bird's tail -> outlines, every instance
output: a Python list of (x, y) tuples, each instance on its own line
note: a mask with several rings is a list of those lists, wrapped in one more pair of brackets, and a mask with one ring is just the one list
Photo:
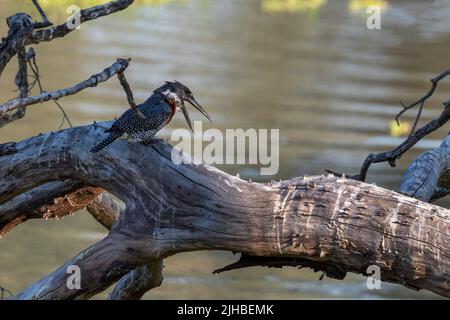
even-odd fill
[(96, 153), (104, 148), (110, 144), (123, 135), (123, 133), (119, 131), (112, 131), (108, 130), (109, 134), (105, 139), (90, 150), (92, 153)]

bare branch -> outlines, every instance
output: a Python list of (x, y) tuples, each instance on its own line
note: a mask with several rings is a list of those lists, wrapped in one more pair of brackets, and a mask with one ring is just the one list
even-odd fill
[(117, 76), (126, 94), (129, 105), (131, 109), (135, 111), (138, 116), (142, 118), (146, 118), (144, 114), (138, 109), (134, 100), (133, 94), (123, 72), (119, 72), (118, 71)]
[[(443, 72), (431, 80), (432, 85), (429, 91), (421, 98), (415, 102), (409, 105), (405, 105), (402, 101), (403, 110), (398, 113), (395, 118), (397, 122), (400, 116), (405, 112), (418, 105), (420, 106), (413, 126), (410, 134), (404, 142), (391, 151), (374, 154), (369, 154), (365, 160), (360, 170), (359, 174), (353, 175), (347, 175), (349, 178), (361, 181), (365, 181), (369, 167), (374, 163), (388, 162), (392, 168), (396, 166), (396, 160), (398, 159), (418, 142), (427, 135), (443, 126), (450, 119), (450, 100), (443, 103), (444, 108), (439, 117), (431, 121), (416, 131), (416, 127), (418, 123), (425, 103), (428, 98), (432, 96), (440, 80), (441, 80), (450, 74), (450, 69)], [(330, 170), (326, 170), (327, 172), (339, 177), (344, 175)]]
[(431, 121), (419, 129), (406, 140), (392, 151), (375, 154), (370, 154), (365, 160), (359, 174), (358, 175), (356, 180), (365, 181), (368, 170), (371, 164), (376, 163), (388, 161), (391, 166), (395, 168), (395, 161), (398, 159), (424, 137), (443, 126), (450, 118), (450, 100), (444, 103), (444, 109), (441, 113), (439, 117)]
[(41, 93), (44, 91), (40, 80), (40, 76), (39, 69), (36, 62), (36, 54), (35, 49), (31, 47), (28, 52), (27, 56), (27, 60), (31, 71), (32, 71), (34, 79), (32, 83), (29, 87), (29, 94), (30, 94), (33, 87), (37, 84), (38, 84), (39, 92)]
[(7, 293), (10, 297), (13, 296), (13, 293), (9, 290), (5, 288), (0, 286), (0, 300), (4, 300), (5, 298), (5, 293)]
[[(80, 11), (80, 23), (82, 23), (102, 17), (125, 9), (132, 4), (135, 0), (115, 0), (107, 3), (95, 6), (90, 8), (84, 9)], [(68, 24), (64, 23), (57, 26), (53, 26), (49, 28), (41, 30), (37, 30), (33, 32), (32, 37), (27, 38), (26, 44), (36, 44), (43, 41), (50, 41), (56, 38), (63, 37), (70, 33), (75, 29)]]
[(432, 96), (438, 84), (438, 82), (447, 76), (450, 75), (450, 69), (441, 73), (441, 74), (430, 80), (432, 84), (432, 85), (429, 91), (422, 97), (418, 100), (408, 105), (405, 105), (402, 101), (401, 103), (403, 110), (398, 113), (395, 118), (396, 121), (399, 126), (399, 118), (400, 118), (402, 114), (418, 105), (419, 105), (419, 109), (410, 133), (410, 135), (414, 134), (415, 130), (416, 127), (418, 123), (426, 100)]
[(22, 99), (26, 98), (28, 95), (28, 81), (27, 60), (27, 54), (25, 48), (21, 48), (18, 53), (18, 71), (16, 75), (15, 82), (19, 90), (19, 98)]
[(381, 188), (354, 180), (331, 177), (294, 178), (290, 180), (268, 185), (244, 181), (206, 165), (174, 164), (171, 160), (172, 147), (162, 142), (147, 146), (119, 141), (100, 154), (90, 154), (90, 147), (106, 136), (100, 126), (90, 125), (30, 138), (17, 144), (17, 153), (0, 157), (0, 175), (5, 177), (0, 186), (0, 202), (8, 201), (19, 194), (56, 179), (75, 179), (109, 191), (124, 201), (126, 208), (110, 231), (107, 249), (103, 244), (87, 251), (67, 263), (76, 263), (88, 276), (83, 281), (81, 290), (68, 290), (65, 285), (67, 276), (64, 267), (49, 275), (27, 290), (18, 298), (84, 298), (99, 292), (133, 269), (177, 253), (195, 250), (226, 250), (283, 261), (288, 258), (313, 261), (313, 268), (341, 278), (347, 272), (365, 273), (369, 264), (379, 265), (382, 280), (399, 283), (413, 288), (425, 288), (444, 296), (450, 296), (447, 271), (450, 261), (448, 230), (449, 224), (449, 210)]
[(62, 97), (75, 94), (86, 88), (98, 86), (96, 85), (107, 80), (118, 72), (126, 69), (129, 63), (129, 59), (117, 59), (119, 60), (99, 73), (91, 76), (90, 78), (75, 85), (67, 88), (48, 92), (22, 99), (16, 99), (0, 105), (0, 127), (5, 124), (4, 118), (6, 113), (15, 109), (52, 100), (56, 100)]
[(58, 107), (62, 113), (63, 115), (63, 117), (60, 125), (59, 128), (60, 130), (63, 126), (64, 122), (64, 120), (67, 120), (68, 123), (71, 128), (73, 127), (73, 126), (67, 114), (64, 109), (59, 102), (55, 99), (53, 101)]
[[(0, 205), (0, 238), (15, 226), (29, 219), (40, 218), (48, 219), (53, 218), (60, 219), (67, 215), (86, 208), (89, 213), (109, 231), (118, 218), (121, 210), (111, 195), (99, 188), (87, 187), (83, 187), (84, 183), (68, 180), (60, 182), (52, 182), (40, 186), (30, 191), (20, 195)], [(160, 285), (162, 281), (162, 261), (157, 261), (133, 270), (128, 273), (121, 278), (111, 294), (109, 295), (109, 299), (117, 300), (122, 299), (138, 299), (149, 290)]]
[[(18, 70), (15, 79), (15, 83), (18, 88), (19, 94), (19, 99), (23, 99), (27, 97), (29, 92), (28, 74), (27, 67), (27, 54), (24, 46), (19, 49), (17, 57), (18, 57)], [(26, 110), (25, 107), (20, 107), (17, 111), (12, 114), (6, 114), (3, 116), (4, 124), (23, 118), (25, 115)]]
[[(29, 90), (29, 92), (36, 82), (37, 83), (39, 88), (39, 91), (41, 94), (46, 92), (43, 89), (40, 79), (40, 76), (39, 69), (36, 62), (36, 54), (33, 48), (29, 49), (28, 57), (28, 61), (30, 68), (32, 71), (35, 79)], [(59, 129), (61, 129), (63, 125), (65, 120), (67, 121), (70, 127), (74, 127), (73, 126), (67, 114), (64, 109), (59, 102), (55, 99), (53, 101), (57, 106), (60, 110), (62, 112), (63, 116)]]
[[(134, 254), (133, 245), (137, 244), (124, 235), (118, 234), (112, 234), (79, 254), (58, 269), (52, 273), (50, 277), (45, 277), (11, 299), (28, 300), (57, 299), (87, 299), (109, 287), (121, 277), (139, 265), (143, 265), (148, 258), (144, 254), (140, 257)], [(67, 288), (67, 270), (70, 265), (77, 265), (83, 272), (81, 279), (81, 290), (71, 290)], [(65, 283), (56, 287), (52, 286), (56, 283)]]
[[(113, 290), (108, 296), (108, 299), (113, 300), (132, 300), (141, 299), (146, 292), (161, 285), (163, 278), (162, 274), (163, 266), (163, 260), (158, 260), (137, 268), (127, 273), (118, 281)], [(110, 230), (115, 222), (118, 220), (121, 210), (119, 206), (109, 193), (103, 192), (92, 201), (87, 207), (88, 212), (101, 224), (107, 229)]]
[(40, 22), (36, 22), (34, 23), (34, 27), (35, 29), (39, 28), (43, 28), (51, 26), (52, 24), (48, 19), (45, 13), (41, 7), (37, 0), (32, 0), (32, 1), (39, 13), (42, 19), (42, 21)]
[(69, 180), (64, 181), (47, 183), (0, 204), (0, 237), (4, 236), (7, 232), (19, 224), (31, 219), (40, 218), (48, 219), (53, 218), (59, 219), (65, 216), (85, 208), (97, 198), (104, 190), (92, 187), (85, 187), (83, 183)]
[(440, 197), (445, 196), (448, 186), (439, 186), (439, 181), (443, 174), (447, 172), (450, 168), (450, 135), (448, 135), (439, 148), (425, 152), (420, 155), (409, 165), (408, 169), (403, 178), (400, 188), (400, 192), (404, 194), (427, 202)]
[(292, 258), (286, 257), (274, 259), (269, 257), (263, 257), (253, 256), (245, 254), (241, 254), (241, 256), (239, 260), (233, 263), (219, 269), (213, 271), (214, 274), (221, 273), (227, 271), (244, 268), (256, 266), (263, 266), (271, 268), (281, 268), (285, 266), (297, 267), (301, 268), (306, 267), (313, 269), (314, 273), (320, 271), (325, 273), (328, 277), (340, 280), (344, 279), (346, 275), (346, 272), (338, 267), (332, 264), (328, 265), (322, 263), (318, 263), (306, 259), (296, 258)]
[[(23, 46), (18, 53), (18, 71), (15, 78), (15, 83), (18, 88), (19, 94), (19, 99), (25, 99), (28, 95), (28, 86), (29, 88), (28, 82), (27, 61), (27, 57), (26, 52)], [(25, 107), (20, 107), (16, 112), (12, 113), (4, 114), (2, 118), (4, 125), (10, 122), (23, 118), (25, 114)]]
[[(63, 37), (76, 29), (71, 26), (70, 24), (66, 23), (44, 29), (34, 30), (38, 27), (45, 27), (45, 24), (40, 25), (33, 22), (30, 16), (25, 14), (16, 14), (15, 16), (8, 18), (9, 31), (7, 36), (0, 45), (0, 74), (2, 73), (5, 67), (14, 55), (15, 56), (22, 47), (33, 44), (37, 44), (43, 41), (50, 41), (56, 38)], [(134, 0), (115, 0), (104, 4), (85, 9), (80, 11), (80, 22), (82, 23), (120, 11), (126, 8), (134, 2)], [(27, 23), (17, 23), (19, 16), (26, 16)], [(23, 17), (21, 18), (23, 22)]]
[(0, 156), (8, 154), (14, 153), (17, 151), (16, 147), (16, 143), (14, 142), (7, 142), (9, 143), (0, 144)]
[(108, 300), (137, 300), (142, 298), (145, 293), (152, 289), (160, 286), (163, 280), (162, 272), (163, 268), (163, 260), (158, 260), (133, 270), (119, 280), (113, 290), (108, 296)]
[[(40, 94), (46, 93), (44, 92), (40, 79), (39, 69), (36, 62), (36, 54), (33, 48), (30, 48), (27, 54), (25, 54), (24, 50), (19, 51), (18, 55), (19, 61), (19, 68), (18, 72), (16, 76), (16, 83), (19, 89), (20, 93), (19, 99), (23, 99), (27, 97), (31, 91), (33, 87), (37, 84), (39, 88)], [(19, 119), (25, 116), (26, 107), (19, 107), (17, 111), (13, 115), (7, 114), (3, 114), (4, 122), (0, 122), (0, 127), (5, 125), (11, 122)], [(53, 100), (64, 116), (59, 129), (61, 129), (65, 119), (67, 121), (70, 127), (73, 127), (71, 122), (67, 114), (63, 108), (57, 100)], [(27, 71), (27, 62), (32, 72), (34, 79), (32, 83), (28, 86)]]
[(21, 49), (25, 47), (25, 40), (32, 35), (34, 29), (32, 19), (29, 15), (23, 13), (19, 13), (7, 18), (7, 24), (9, 28), (7, 37), (3, 39), (0, 45), (0, 75), (4, 68), (13, 56), (15, 56)]
[[(401, 144), (391, 151), (374, 154), (369, 154), (365, 160), (360, 170), (360, 173), (356, 175), (345, 175), (349, 178), (360, 181), (365, 181), (369, 167), (374, 163), (387, 162), (393, 167), (395, 167), (397, 158), (398, 159), (424, 137), (442, 127), (450, 118), (450, 100), (444, 103), (444, 109), (439, 116), (439, 117), (431, 121), (419, 129), (410, 136)], [(329, 170), (326, 170), (327, 172), (339, 177), (343, 174)]]

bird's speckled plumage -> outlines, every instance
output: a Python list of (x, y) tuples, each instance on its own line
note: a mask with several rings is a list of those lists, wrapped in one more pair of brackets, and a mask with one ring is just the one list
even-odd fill
[(185, 86), (178, 82), (166, 82), (166, 84), (155, 90), (152, 95), (143, 103), (137, 106), (144, 116), (138, 114), (135, 110), (129, 109), (118, 118), (108, 130), (104, 131), (109, 133), (108, 137), (92, 149), (91, 152), (96, 153), (114, 141), (119, 138), (132, 142), (137, 142), (150, 143), (154, 138), (157, 132), (170, 122), (178, 107), (182, 110), (190, 127), (192, 128), (184, 105), (183, 100), (189, 101), (192, 104), (206, 116), (209, 117), (203, 109), (196, 102), (190, 90)]

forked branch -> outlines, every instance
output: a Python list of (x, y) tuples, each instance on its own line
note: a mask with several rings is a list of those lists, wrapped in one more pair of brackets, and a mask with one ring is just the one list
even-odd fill
[(402, 100), (401, 104), (404, 110), (402, 110), (396, 115), (395, 119), (398, 125), (399, 125), (399, 119), (403, 113), (419, 105), (419, 109), (415, 119), (415, 121), (413, 125), (411, 130), (410, 135), (414, 134), (415, 130), (416, 127), (420, 119), (423, 108), (426, 101), (426, 100), (432, 96), (440, 80), (441, 80), (447, 76), (450, 75), (450, 69), (441, 73), (441, 74), (430, 80), (432, 84), (432, 85), (429, 91), (422, 97), (418, 100), (406, 106)]
[(4, 104), (0, 105), (0, 126), (6, 121), (5, 116), (10, 111), (27, 106), (52, 100), (56, 100), (69, 95), (73, 95), (89, 87), (94, 87), (110, 78), (117, 73), (124, 70), (128, 67), (130, 59), (118, 59), (115, 63), (105, 69), (101, 72), (91, 76), (90, 78), (70, 87), (54, 91), (45, 92), (40, 94), (22, 99), (14, 99)]
[[(361, 181), (365, 181), (370, 166), (375, 163), (388, 162), (392, 168), (396, 166), (396, 160), (398, 159), (424, 137), (443, 126), (450, 119), (450, 100), (443, 103), (444, 108), (439, 117), (431, 121), (416, 131), (416, 127), (419, 121), (424, 105), (428, 98), (432, 96), (440, 80), (444, 79), (446, 76), (450, 75), (450, 69), (443, 72), (431, 80), (432, 85), (429, 91), (422, 97), (409, 105), (406, 105), (402, 102), (403, 109), (396, 116), (397, 123), (400, 116), (405, 112), (417, 106), (420, 106), (410, 134), (404, 142), (391, 151), (374, 154), (369, 154), (364, 161), (359, 173), (355, 175), (346, 175), (350, 178)], [(336, 176), (343, 176), (343, 174), (335, 172), (331, 170), (325, 170), (328, 172)]]
[(42, 20), (41, 22), (36, 22), (34, 23), (34, 27), (35, 29), (48, 27), (52, 25), (52, 24), (48, 19), (44, 11), (41, 7), (38, 1), (39, 0), (32, 0), (33, 3), (40, 15)]
[[(3, 39), (0, 45), (0, 76), (8, 63), (18, 52), (23, 47), (33, 44), (37, 44), (44, 41), (50, 41), (56, 38), (63, 37), (77, 29), (72, 24), (65, 22), (56, 26), (51, 25), (42, 9), (39, 5), (37, 1), (33, 1), (43, 20), (42, 22), (33, 23), (30, 16), (25, 14), (18, 14), (12, 17), (8, 18), (9, 31), (7, 37)], [(80, 23), (84, 23), (125, 9), (132, 4), (135, 0), (115, 0), (107, 3), (84, 9), (79, 12)]]

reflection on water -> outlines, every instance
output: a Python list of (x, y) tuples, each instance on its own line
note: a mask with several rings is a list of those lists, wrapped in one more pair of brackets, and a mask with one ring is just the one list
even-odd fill
[(389, 5), (388, 1), (382, 0), (350, 0), (348, 3), (348, 7), (351, 12), (366, 13), (367, 9), (373, 6), (380, 8), (380, 11), (384, 12), (388, 7)]
[(296, 12), (309, 11), (313, 11), (317, 10), (326, 4), (327, 0), (262, 0), (262, 10), (268, 12)]
[[(354, 15), (349, 9), (349, 1), (310, 1), (310, 5), (318, 4), (312, 17), (309, 11), (264, 10), (264, 0), (237, 0), (229, 1), (193, 0), (172, 2), (161, 6), (135, 6), (124, 12), (87, 24), (66, 38), (38, 45), (37, 51), (44, 87), (49, 90), (71, 85), (110, 65), (118, 57), (133, 57), (133, 62), (126, 73), (138, 101), (142, 101), (165, 80), (176, 79), (189, 85), (214, 119), (214, 126), (218, 128), (280, 128), (280, 173), (273, 179), (282, 179), (305, 174), (322, 174), (325, 168), (355, 173), (367, 153), (388, 150), (401, 142), (403, 138), (390, 136), (391, 122), (401, 100), (409, 102), (423, 94), (429, 87), (428, 79), (448, 68), (450, 11), (444, 2), (391, 1), (382, 17), (382, 30), (367, 31), (364, 12)], [(147, 298), (330, 298), (431, 297), (430, 292), (417, 293), (399, 286), (384, 284), (381, 291), (367, 291), (363, 277), (351, 276), (345, 281), (330, 280), (317, 281), (319, 274), (290, 268), (278, 269), (251, 268), (213, 276), (210, 272), (236, 258), (227, 253), (184, 253), (167, 259), (163, 286), (153, 291)], [(89, 216), (80, 214), (60, 221), (32, 221), (18, 227), (0, 241), (0, 285), (17, 292), (35, 280), (51, 271), (106, 233)], [(97, 88), (89, 89), (76, 96), (61, 100), (73, 123), (77, 125), (114, 118), (127, 108), (126, 99), (115, 78)], [(30, 106), (26, 118), (1, 129), (0, 142), (20, 139), (45, 131), (57, 129), (62, 118), (54, 104)], [(437, 146), (448, 130), (444, 128), (431, 135), (398, 162), (398, 168), (392, 169), (384, 164), (373, 166), (368, 180), (392, 189), (397, 188), (406, 165), (421, 151)], [(423, 122), (428, 121), (438, 114), (450, 86), (444, 83), (424, 109)], [(3, 101), (15, 96), (13, 80), (16, 66), (12, 62), (0, 79), (0, 96)], [(241, 177), (262, 180), (251, 167), (219, 166), (231, 174), (240, 173)], [(15, 1), (0, 2), (2, 20), (17, 10)], [(187, 126), (182, 117), (176, 116), (170, 127), (161, 133), (166, 136), (174, 128)], [(408, 114), (403, 120), (411, 123), (413, 114)], [(64, 13), (54, 16), (63, 22)], [(6, 30), (2, 22), (0, 33), (5, 34)], [(205, 121), (204, 128), (213, 126)]]

